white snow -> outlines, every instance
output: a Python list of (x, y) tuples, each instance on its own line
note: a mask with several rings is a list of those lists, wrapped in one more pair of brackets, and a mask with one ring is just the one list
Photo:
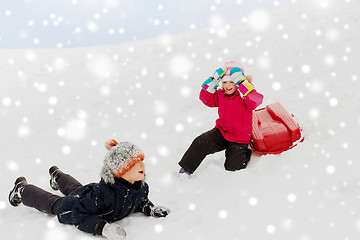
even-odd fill
[[(360, 132), (359, 29), (358, 13), (360, 2), (353, 0), (323, 1), (294, 1), (288, 6), (265, 12), (261, 9), (229, 22), (215, 17), (213, 27), (174, 35), (162, 35), (157, 38), (114, 45), (81, 48), (43, 49), (0, 49), (0, 138), (2, 165), (0, 172), (0, 225), (1, 239), (31, 239), (74, 240), (99, 239), (57, 222), (56, 218), (22, 206), (15, 208), (8, 203), (8, 194), (16, 178), (22, 175), (31, 183), (50, 191), (48, 169), (55, 164), (84, 183), (97, 182), (105, 153), (104, 142), (110, 138), (135, 142), (146, 153), (147, 182), (150, 186), (150, 199), (156, 204), (171, 208), (168, 218), (157, 219), (135, 214), (119, 222), (127, 230), (127, 239), (195, 239), (232, 239), (357, 240), (360, 235), (360, 161), (358, 152)], [(208, 156), (192, 177), (178, 174), (178, 162), (194, 138), (214, 126), (218, 112), (203, 105), (198, 98), (201, 83), (220, 65), (230, 59), (240, 59), (247, 74), (251, 74), (256, 88), (266, 97), (261, 107), (278, 101), (298, 119), (304, 130), (306, 140), (294, 148), (279, 155), (253, 155), (247, 170), (228, 172), (223, 168), (224, 152)], [(89, 23), (86, 28), (94, 32), (98, 26)], [(158, 4), (160, 11), (166, 11), (166, 5)], [(6, 10), (2, 13), (13, 17), (12, 11)], [(50, 20), (65, 24), (55, 16)], [(220, 24), (224, 25), (223, 32), (218, 30)], [(254, 16), (260, 17), (259, 23)], [(108, 1), (109, 5), (117, 2)]]

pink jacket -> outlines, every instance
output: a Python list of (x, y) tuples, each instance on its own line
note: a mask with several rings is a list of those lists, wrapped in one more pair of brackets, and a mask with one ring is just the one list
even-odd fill
[[(252, 130), (252, 111), (261, 103), (256, 103), (248, 97), (242, 98), (237, 90), (232, 96), (227, 96), (224, 94), (224, 90), (216, 90), (214, 94), (208, 92), (201, 88), (201, 90), (199, 98), (206, 106), (211, 107), (218, 107), (218, 113), (219, 117), (216, 121), (216, 125), (215, 127), (219, 129), (226, 140), (233, 142), (249, 144), (250, 142)], [(253, 92), (257, 94), (259, 93)]]

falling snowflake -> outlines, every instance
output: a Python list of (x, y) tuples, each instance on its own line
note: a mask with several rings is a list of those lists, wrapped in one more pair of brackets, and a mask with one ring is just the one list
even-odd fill
[(335, 172), (335, 167), (332, 165), (330, 165), (326, 167), (326, 172), (330, 175), (334, 174)]
[(170, 152), (166, 146), (162, 145), (158, 147), (158, 151), (161, 156), (165, 156), (164, 157), (169, 155), (170, 153)]
[(248, 202), (250, 206), (256, 206), (258, 203), (258, 199), (256, 197), (252, 197), (248, 199), (250, 200)]
[(157, 224), (154, 226), (154, 230), (156, 233), (160, 233), (163, 232), (164, 228), (163, 225), (159, 224)]
[(311, 69), (309, 65), (303, 65), (302, 68), (302, 72), (306, 74), (309, 73)]
[(222, 211), (219, 211), (218, 215), (220, 219), (224, 219), (227, 218), (228, 214), (229, 213), (225, 210), (220, 210)]
[(297, 198), (295, 194), (294, 193), (290, 193), (287, 197), (288, 201), (291, 202), (295, 202)]
[(63, 154), (67, 155), (70, 154), (71, 150), (70, 146), (63, 146), (62, 149)]
[(266, 228), (267, 233), (272, 234), (274, 234), (276, 230), (276, 227), (273, 225), (268, 225)]
[(157, 119), (156, 117), (155, 124), (158, 126), (163, 126), (165, 122), (165, 120), (163, 118), (159, 117)]
[(250, 13), (248, 19), (248, 24), (251, 29), (255, 31), (261, 31), (267, 29), (270, 23), (271, 17), (270, 19), (270, 15), (268, 11), (261, 9), (257, 9), (259, 10), (255, 10)]
[(185, 77), (183, 76), (189, 74), (193, 66), (193, 62), (187, 56), (180, 54), (182, 55), (178, 55), (172, 58), (169, 63), (170, 72), (175, 76), (180, 77)]

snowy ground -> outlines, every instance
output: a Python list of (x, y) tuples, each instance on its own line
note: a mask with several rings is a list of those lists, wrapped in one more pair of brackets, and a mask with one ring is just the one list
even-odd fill
[[(128, 234), (128, 239), (234, 239), (354, 240), (360, 237), (360, 161), (358, 152), (360, 131), (359, 77), (360, 45), (358, 40), (360, 25), (358, 14), (360, 1), (342, 0), (338, 1), (313, 1), (306, 3), (295, 3), (272, 12), (259, 12), (226, 24), (222, 29), (206, 29), (154, 39), (101, 47), (68, 49), (0, 50), (0, 76), (1, 116), (0, 225), (1, 239), (31, 239), (74, 240), (97, 239), (72, 227), (59, 224), (56, 218), (22, 206), (14, 208), (8, 204), (7, 197), (16, 177), (23, 175), (32, 183), (50, 191), (47, 170), (53, 163), (85, 183), (98, 181), (105, 150), (102, 143), (109, 138), (132, 141), (146, 152), (147, 180), (151, 188), (150, 199), (155, 203), (169, 207), (172, 212), (166, 219), (154, 219), (135, 214), (121, 222)], [(247, 73), (252, 74), (257, 88), (266, 97), (262, 106), (277, 101), (297, 117), (304, 129), (306, 140), (295, 148), (280, 155), (253, 156), (248, 169), (234, 173), (226, 172), (223, 167), (223, 152), (208, 157), (192, 177), (179, 176), (177, 163), (195, 136), (213, 127), (217, 115), (216, 110), (205, 107), (198, 99), (199, 86), (223, 61), (236, 58), (242, 62)]]

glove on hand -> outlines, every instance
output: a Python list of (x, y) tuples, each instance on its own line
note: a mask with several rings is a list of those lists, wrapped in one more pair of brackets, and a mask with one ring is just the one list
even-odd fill
[(157, 217), (166, 217), (170, 212), (170, 210), (164, 207), (160, 206), (154, 206), (150, 208), (150, 216)]
[(240, 67), (234, 67), (230, 69), (230, 75), (231, 81), (233, 81), (238, 88), (239, 86), (242, 82), (246, 80), (246, 77), (243, 71)]
[(243, 80), (245, 81), (242, 81), (240, 85), (239, 84), (238, 89), (240, 93), (240, 94), (243, 98), (247, 96), (250, 92), (254, 90), (255, 88), (253, 84), (247, 80)]
[(231, 79), (235, 84), (237, 86), (240, 93), (243, 98), (247, 96), (255, 87), (254, 86), (251, 82), (247, 80), (245, 75), (243, 71), (240, 67), (232, 67), (230, 70), (230, 77)]
[(217, 88), (218, 88), (220, 81), (221, 78), (225, 75), (226, 71), (226, 67), (221, 67), (217, 69), (214, 74), (210, 77), (202, 84), (202, 88), (207, 91), (211, 93), (214, 93)]
[(118, 240), (125, 239), (126, 235), (126, 234), (125, 230), (118, 225), (113, 223), (113, 224), (106, 223), (103, 228), (102, 233), (102, 235), (110, 240)]

